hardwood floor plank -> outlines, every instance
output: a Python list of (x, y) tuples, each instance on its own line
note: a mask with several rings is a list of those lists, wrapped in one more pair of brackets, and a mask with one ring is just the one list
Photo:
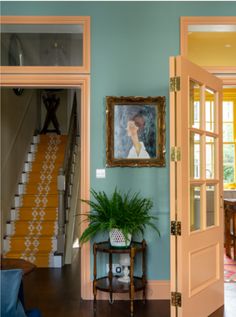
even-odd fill
[[(112, 305), (107, 301), (97, 301), (97, 312), (94, 316), (93, 309), (93, 301), (84, 301), (80, 299), (80, 286), (79, 253), (78, 250), (74, 257), (73, 264), (64, 266), (62, 269), (38, 268), (33, 272), (24, 278), (24, 283), (25, 303), (27, 308), (39, 308), (43, 317), (122, 317), (129, 317), (130, 313), (129, 301), (115, 301)], [(135, 301), (134, 311), (136, 317), (170, 317), (170, 305), (168, 300), (148, 301), (144, 304), (140, 301)], [(225, 283), (226, 305), (209, 317), (236, 317), (236, 283)]]

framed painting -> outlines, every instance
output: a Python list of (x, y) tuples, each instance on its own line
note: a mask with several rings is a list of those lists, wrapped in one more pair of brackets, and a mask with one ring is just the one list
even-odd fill
[(157, 166), (161, 167), (165, 166), (165, 134), (166, 130), (165, 123), (165, 97), (137, 97), (131, 96), (127, 97), (121, 96), (123, 97), (106, 96), (106, 144), (107, 146), (106, 151), (107, 167), (124, 166), (134, 167), (151, 166)]

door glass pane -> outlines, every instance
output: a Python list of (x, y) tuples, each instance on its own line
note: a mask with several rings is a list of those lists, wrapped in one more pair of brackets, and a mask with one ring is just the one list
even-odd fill
[(235, 145), (233, 144), (224, 144), (223, 147), (223, 153), (224, 171), (224, 183), (230, 183), (234, 182), (235, 170)]
[(233, 106), (233, 102), (232, 102), (227, 101), (223, 102), (223, 141), (226, 142), (234, 142), (234, 115)]
[(198, 186), (191, 185), (190, 188), (190, 232), (195, 231), (200, 229), (201, 219), (201, 188)]
[(233, 122), (233, 102), (224, 101), (223, 104), (223, 121), (226, 122)]
[(200, 88), (199, 84), (193, 81), (190, 81), (190, 127), (196, 128), (200, 128), (200, 120), (201, 116), (200, 107)]
[(1, 34), (1, 65), (4, 66), (83, 66), (83, 26), (78, 24), (77, 25), (67, 24), (60, 25), (52, 24), (48, 25), (44, 24), (33, 24), (15, 25), (8, 24), (2, 25)]
[(232, 123), (223, 123), (223, 141), (226, 142), (233, 142), (233, 136), (234, 124)]
[(215, 178), (215, 138), (207, 136), (206, 137), (206, 177), (207, 179), (211, 179)]
[(206, 89), (205, 94), (205, 112), (206, 126), (206, 130), (209, 131), (214, 132), (215, 130), (215, 97), (214, 92), (209, 89)]
[(207, 227), (215, 225), (215, 221), (216, 207), (215, 203), (216, 191), (216, 186), (212, 185), (208, 185), (210, 186), (206, 186), (206, 223)]
[(190, 177), (195, 179), (199, 179), (200, 178), (201, 164), (201, 150), (200, 139), (200, 135), (195, 133), (191, 133), (190, 136)]

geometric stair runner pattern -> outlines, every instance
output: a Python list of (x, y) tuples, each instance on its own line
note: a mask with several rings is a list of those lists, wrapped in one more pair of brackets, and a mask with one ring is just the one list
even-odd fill
[(66, 135), (40, 135), (40, 140), (36, 151), (34, 160), (30, 164), (30, 170), (27, 175), (27, 180), (24, 186), (24, 193), (19, 196), (18, 206), (14, 208), (14, 220), (8, 223), (8, 234), (6, 238), (7, 251), (3, 256), (9, 258), (21, 258), (36, 264), (37, 267), (53, 267), (53, 261), (54, 253), (57, 249), (57, 242), (56, 238), (58, 229), (58, 201), (57, 182), (58, 170), (63, 164), (66, 142)]

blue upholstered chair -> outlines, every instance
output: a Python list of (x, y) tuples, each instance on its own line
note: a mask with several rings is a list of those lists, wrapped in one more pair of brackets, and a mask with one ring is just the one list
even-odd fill
[(16, 269), (12, 270), (0, 270), (1, 296), (1, 317), (41, 317), (41, 313), (38, 309), (26, 310), (24, 308), (24, 298), (22, 280), (22, 270)]

